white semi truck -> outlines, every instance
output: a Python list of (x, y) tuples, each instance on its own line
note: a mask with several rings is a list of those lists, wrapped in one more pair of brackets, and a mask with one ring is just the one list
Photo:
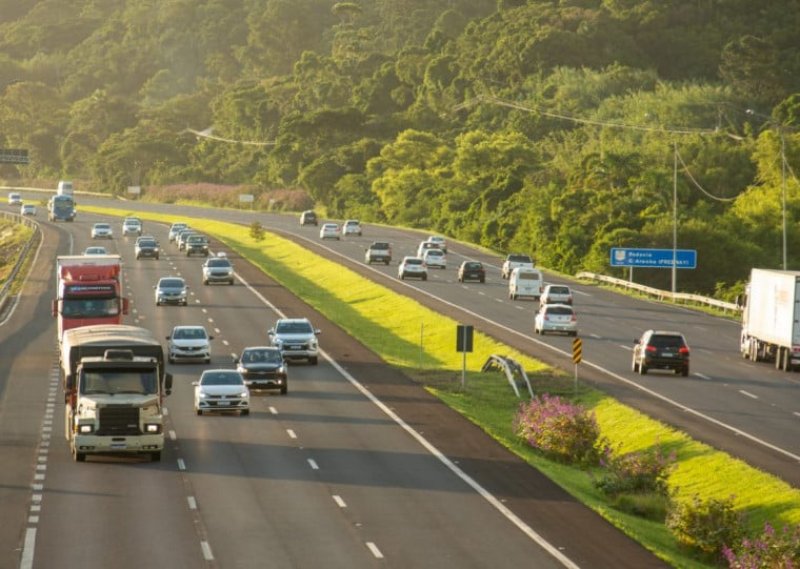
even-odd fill
[(84, 461), (89, 454), (129, 453), (147, 453), (153, 461), (159, 461), (164, 447), (163, 400), (171, 391), (173, 376), (165, 371), (162, 345), (149, 330), (134, 326), (110, 324), (88, 326), (66, 330), (62, 336), (60, 353), (62, 378), (65, 396), (65, 435), (75, 461)]
[(800, 369), (800, 272), (760, 269), (752, 269), (744, 300), (740, 348), (742, 356), (753, 361), (771, 361), (777, 369), (788, 371)]

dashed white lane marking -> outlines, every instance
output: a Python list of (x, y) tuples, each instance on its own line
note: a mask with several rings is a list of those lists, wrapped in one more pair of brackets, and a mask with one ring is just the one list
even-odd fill
[(740, 393), (750, 398), (754, 399), (758, 399), (758, 396), (744, 390), (739, 390)]
[(197, 508), (197, 504), (196, 499), (192, 496), (188, 496), (187, 498), (188, 506), (190, 510), (196, 510)]
[(341, 497), (337, 495), (333, 495), (332, 497), (336, 504), (341, 508), (345, 508), (347, 507), (345, 502)]
[(22, 558), (20, 564), (20, 569), (30, 569), (33, 567), (35, 543), (36, 539), (36, 528), (27, 528), (25, 536)]
[(271, 406), (268, 408), (270, 413), (274, 415), (277, 415), (278, 413), (277, 409), (273, 406)]
[(793, 412), (794, 415), (800, 417), (800, 412)]
[(185, 461), (181, 458), (180, 457), (177, 461), (178, 466), (179, 470), (183, 471), (187, 470), (186, 469)]
[(212, 561), (214, 558), (209, 543), (206, 541), (201, 541), (201, 547), (205, 561)]
[(297, 437), (296, 433), (291, 429), (287, 429), (286, 431), (289, 437), (293, 439), (296, 439)]
[(319, 470), (319, 467), (316, 462), (312, 459), (308, 459), (308, 462), (310, 466), (313, 470)]
[(169, 414), (168, 408), (166, 407), (164, 407), (163, 410), (163, 415), (165, 415), (165, 416)]
[(704, 374), (700, 373), (695, 373), (694, 375), (701, 379), (709, 381), (712, 379), (710, 377)]
[(177, 435), (175, 431), (174, 430), (170, 430), (169, 433), (169, 438), (173, 441), (175, 441), (177, 439)]
[(205, 314), (207, 313), (207, 309), (206, 308), (202, 308), (201, 311)]
[(215, 327), (214, 330), (214, 331), (216, 334), (220, 334), (221, 333), (220, 329)]
[(375, 558), (379, 559), (383, 559), (384, 557), (383, 555), (377, 546), (372, 542), (366, 542), (366, 544), (368, 548), (374, 556)]
[(230, 345), (228, 341), (227, 340), (223, 340), (223, 344), (226, 346), (229, 346)]

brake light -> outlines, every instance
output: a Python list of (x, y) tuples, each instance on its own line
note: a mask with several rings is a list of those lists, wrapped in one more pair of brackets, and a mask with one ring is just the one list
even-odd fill
[(576, 314), (574, 312), (571, 317), (571, 321), (574, 322), (576, 322), (577, 318)]
[(655, 346), (651, 345), (648, 344), (645, 348), (646, 351), (652, 353), (653, 353), (657, 352), (657, 348)]
[(690, 351), (688, 347), (687, 346), (683, 346), (677, 351), (682, 355), (689, 355)]

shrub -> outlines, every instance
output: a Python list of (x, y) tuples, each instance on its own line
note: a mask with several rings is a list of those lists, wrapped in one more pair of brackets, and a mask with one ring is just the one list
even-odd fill
[(745, 536), (744, 517), (742, 513), (735, 510), (733, 504), (733, 497), (726, 500), (710, 499), (703, 502), (697, 495), (689, 502), (675, 503), (667, 517), (667, 525), (680, 544), (696, 551), (705, 558), (717, 561), (722, 559), (723, 549), (727, 544), (740, 543)]
[(656, 493), (634, 494), (621, 493), (613, 496), (610, 501), (611, 506), (620, 511), (661, 523), (664, 523), (671, 504), (671, 500), (670, 496)]
[(594, 414), (590, 414), (581, 406), (555, 396), (544, 394), (541, 398), (537, 397), (521, 405), (514, 420), (515, 432), (526, 440), (533, 447), (539, 450), (549, 457), (559, 461), (587, 465), (597, 464), (601, 453), (598, 448), (600, 441), (599, 429)]
[(250, 226), (250, 237), (257, 241), (262, 241), (265, 236), (265, 232), (262, 225), (259, 221), (253, 221)]
[(792, 569), (800, 567), (800, 525), (793, 528), (784, 527), (781, 532), (776, 532), (770, 524), (766, 523), (762, 533), (757, 539), (744, 538), (735, 548), (723, 547), (723, 555), (730, 569)]
[(605, 493), (611, 495), (616, 495), (622, 493), (656, 493), (662, 495), (668, 495), (667, 477), (676, 459), (674, 453), (667, 455), (657, 446), (652, 452), (636, 452), (625, 454), (613, 454), (608, 447), (601, 460), (601, 465), (605, 467), (605, 471), (602, 476), (595, 481), (595, 485)]

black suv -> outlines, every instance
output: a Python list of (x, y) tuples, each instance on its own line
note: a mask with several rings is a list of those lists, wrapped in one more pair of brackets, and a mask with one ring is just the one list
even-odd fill
[(301, 213), (300, 219), (300, 225), (303, 226), (308, 225), (312, 225), (317, 226), (318, 224), (317, 214), (313, 211), (309, 210)]
[(209, 242), (207, 237), (203, 235), (195, 234), (187, 237), (185, 247), (187, 257), (196, 254), (202, 255), (208, 258), (209, 252)]
[(690, 363), (690, 349), (683, 335), (678, 332), (654, 330), (646, 330), (640, 339), (634, 341), (632, 364), (632, 371), (645, 375), (651, 369), (668, 369), (680, 374), (685, 377), (689, 375)]

